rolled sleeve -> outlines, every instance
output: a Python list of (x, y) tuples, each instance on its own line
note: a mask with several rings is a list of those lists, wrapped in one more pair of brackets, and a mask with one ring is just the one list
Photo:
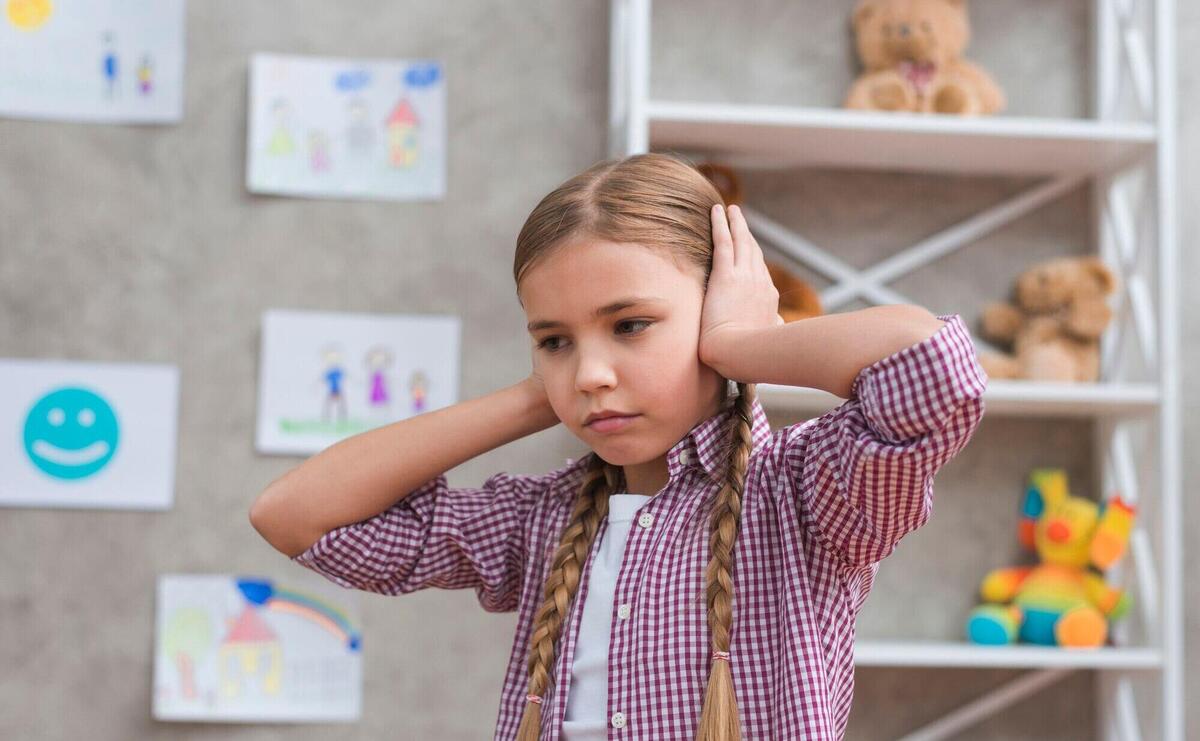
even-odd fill
[(483, 609), (494, 612), (513, 611), (517, 606), (526, 558), (526, 522), (536, 499), (548, 489), (554, 475), (518, 476), (499, 472), (478, 488), (449, 488), (444, 474), (417, 488), (382, 513), (363, 521), (331, 530), (292, 560), (342, 586), (396, 596), (429, 587), (448, 589), (474, 588)]
[(933, 480), (937, 471), (967, 444), (983, 415), (987, 377), (979, 363), (967, 329), (958, 315), (938, 316), (946, 323), (930, 337), (861, 369), (852, 386), (851, 398), (824, 416), (783, 429), (785, 457), (802, 506), (814, 534), (847, 563), (858, 566), (874, 563), (892, 553), (901, 538), (926, 522), (931, 513)]

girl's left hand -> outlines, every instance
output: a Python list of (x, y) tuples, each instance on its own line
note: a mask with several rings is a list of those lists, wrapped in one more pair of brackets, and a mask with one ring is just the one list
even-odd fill
[(715, 367), (721, 363), (721, 348), (729, 338), (747, 332), (780, 325), (785, 322), (778, 312), (779, 294), (770, 277), (761, 249), (751, 234), (740, 208), (736, 206), (725, 208), (718, 204), (711, 209), (714, 245), (713, 265), (702, 309), (699, 345), (699, 356), (704, 363)]

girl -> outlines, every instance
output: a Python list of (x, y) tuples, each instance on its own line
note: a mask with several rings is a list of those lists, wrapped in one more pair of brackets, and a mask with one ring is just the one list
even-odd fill
[[(394, 595), (428, 587), (474, 588), (484, 610), (520, 612), (497, 720), (496, 739), (830, 739), (842, 737), (852, 697), (854, 623), (881, 560), (930, 515), (933, 474), (968, 442), (983, 412), (984, 377), (961, 319), (898, 304), (783, 324), (764, 260), (738, 208), (725, 209), (717, 190), (689, 164), (651, 153), (597, 165), (563, 184), (538, 203), (519, 234), (513, 273), (534, 346), (532, 375), (509, 388), (350, 438), (315, 456), (270, 485), (254, 505), (250, 519), (272, 546), (343, 586)], [(588, 455), (546, 475), (495, 474), (479, 488), (448, 488), (444, 472), (482, 452), (561, 422), (592, 449)], [(753, 389), (760, 382), (823, 388), (849, 400), (816, 420), (772, 431)]]

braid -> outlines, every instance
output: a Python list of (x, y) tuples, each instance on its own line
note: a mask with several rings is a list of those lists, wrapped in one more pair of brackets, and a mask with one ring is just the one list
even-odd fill
[(730, 454), (724, 482), (715, 500), (710, 518), (711, 537), (710, 542), (711, 557), (705, 572), (708, 623), (714, 655), (706, 688), (697, 741), (740, 741), (741, 737), (729, 659), (730, 631), (732, 620), (734, 549), (741, 518), (743, 493), (747, 466), (752, 446), (752, 411), (755, 385), (738, 383), (738, 397), (733, 407), (729, 443)]
[(517, 733), (517, 741), (537, 741), (540, 732), (542, 699), (545, 695), (555, 659), (556, 644), (581, 580), (584, 563), (600, 525), (608, 513), (608, 498), (621, 484), (621, 468), (609, 464), (592, 452), (587, 466), (583, 483), (570, 520), (562, 533), (544, 588), (545, 599), (535, 614), (528, 663), (529, 678), (527, 703)]

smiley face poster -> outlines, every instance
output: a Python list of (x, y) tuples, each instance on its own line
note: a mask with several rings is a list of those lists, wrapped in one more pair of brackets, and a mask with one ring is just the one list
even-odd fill
[(0, 381), (5, 391), (0, 396), (0, 506), (162, 510), (171, 508), (173, 498), (178, 396), (178, 370), (168, 365), (102, 364), (34, 360), (0, 360)]

